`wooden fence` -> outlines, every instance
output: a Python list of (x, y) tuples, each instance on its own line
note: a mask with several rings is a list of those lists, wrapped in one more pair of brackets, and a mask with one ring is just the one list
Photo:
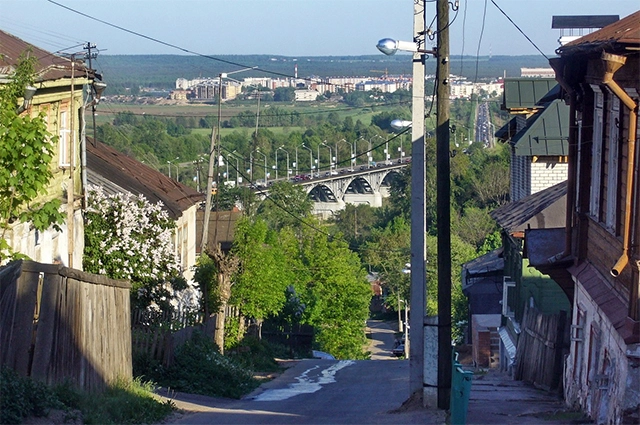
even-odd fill
[(566, 325), (567, 315), (563, 310), (557, 314), (543, 314), (536, 309), (527, 305), (524, 312), (521, 328), (522, 332), (519, 338), (517, 346), (514, 374), (515, 379), (532, 383), (548, 390), (558, 390), (562, 380), (563, 361), (568, 348), (568, 330)]
[(147, 310), (133, 310), (132, 315), (132, 350), (133, 356), (143, 356), (160, 362), (165, 366), (172, 366), (176, 349), (191, 339), (194, 332), (199, 331), (212, 338), (215, 328), (215, 316), (205, 322), (203, 314), (171, 312), (157, 313)]
[(60, 266), (27, 261), (16, 261), (0, 269), (0, 365), (13, 369), (20, 374), (52, 385), (66, 382), (85, 390), (100, 390), (117, 378), (132, 379), (131, 343), (130, 286), (129, 281), (119, 281)]

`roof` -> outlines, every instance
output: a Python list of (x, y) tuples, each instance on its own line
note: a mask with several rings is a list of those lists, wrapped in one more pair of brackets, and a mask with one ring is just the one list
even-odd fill
[(512, 138), (511, 142), (515, 147), (515, 154), (519, 156), (564, 156), (568, 155), (569, 111), (569, 106), (565, 104), (563, 100), (556, 99), (551, 102), (546, 104), (544, 108), (528, 118), (525, 127)]
[(635, 46), (640, 45), (640, 11), (638, 11), (605, 27), (579, 38), (557, 49), (557, 51), (560, 55), (578, 50), (597, 50), (607, 46), (611, 48), (619, 48), (624, 49), (627, 45), (631, 45)]
[(468, 262), (463, 264), (463, 274), (476, 276), (481, 275), (492, 274), (498, 272), (502, 272), (504, 268), (503, 248), (502, 247), (489, 252)]
[(204, 200), (204, 195), (191, 188), (180, 183), (166, 176), (160, 172), (100, 142), (88, 138), (87, 147), (87, 159), (88, 179), (89, 183), (96, 184), (104, 187), (109, 192), (124, 190), (137, 195), (143, 195), (152, 203), (162, 202), (165, 209), (173, 219), (179, 218), (184, 211)]
[(517, 201), (506, 204), (490, 212), (491, 217), (495, 219), (499, 226), (507, 232), (512, 233), (519, 230), (523, 231), (526, 227), (539, 228), (560, 227), (564, 226), (567, 186), (567, 182), (564, 181), (546, 189), (523, 198)]
[(538, 102), (557, 85), (556, 80), (551, 78), (506, 78), (504, 81), (504, 88), (502, 109), (510, 110), (525, 109), (533, 109), (539, 107)]
[(571, 29), (602, 28), (619, 20), (619, 15), (570, 15), (566, 16), (552, 16), (552, 29)]
[[(12, 74), (22, 55), (28, 54), (36, 57), (38, 61), (36, 67), (36, 82), (55, 80), (67, 78), (71, 78), (72, 72), (71, 59), (57, 55), (41, 49), (10, 34), (0, 30), (0, 75), (7, 75)], [(76, 77), (87, 76), (91, 78), (94, 76), (94, 72), (85, 66), (82, 61), (76, 61), (73, 72)]]

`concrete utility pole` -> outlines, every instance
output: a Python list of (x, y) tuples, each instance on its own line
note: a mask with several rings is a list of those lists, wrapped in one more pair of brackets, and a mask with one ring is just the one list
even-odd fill
[(450, 105), (449, 97), (450, 93), (449, 76), (450, 70), (449, 57), (450, 53), (449, 36), (449, 0), (438, 0), (437, 5), (437, 75), (436, 79), (437, 89), (437, 117), (436, 140), (437, 148), (436, 152), (437, 172), (437, 239), (438, 253), (437, 257), (438, 271), (438, 406), (441, 409), (449, 409), (452, 374), (451, 319), (451, 245), (450, 222)]
[[(409, 347), (410, 381), (410, 395), (422, 401), (424, 389), (424, 322), (426, 299), (426, 207), (425, 199), (426, 193), (425, 187), (426, 169), (424, 128), (425, 114), (424, 94), (425, 84), (425, 54), (420, 52), (414, 52), (412, 75), (413, 79), (412, 90), (412, 152), (411, 175), (411, 289), (409, 327), (409, 337), (405, 342)], [(414, 1), (414, 37), (419, 49), (424, 48), (425, 32), (425, 2)]]

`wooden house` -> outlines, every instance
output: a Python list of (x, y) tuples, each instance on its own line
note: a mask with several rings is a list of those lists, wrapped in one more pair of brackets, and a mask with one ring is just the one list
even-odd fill
[(564, 391), (567, 404), (583, 409), (598, 424), (638, 423), (640, 408), (640, 195), (639, 190), (638, 107), (640, 87), (640, 10), (616, 22), (562, 46), (557, 50), (558, 56), (550, 60), (569, 106), (569, 151), (566, 232), (558, 238), (547, 234), (547, 245), (556, 244), (555, 254), (538, 263), (540, 268), (561, 264), (574, 283), (570, 352), (564, 367)]
[(51, 164), (53, 176), (48, 187), (48, 192), (41, 201), (60, 199), (66, 218), (65, 222), (60, 226), (61, 232), (51, 228), (43, 232), (36, 231), (30, 223), (14, 223), (5, 236), (13, 250), (40, 262), (51, 263), (56, 260), (69, 267), (82, 269), (82, 258), (84, 237), (82, 215), (83, 174), (81, 166), (84, 155), (84, 145), (81, 141), (85, 107), (97, 99), (104, 86), (99, 80), (99, 76), (83, 64), (84, 50), (78, 56), (63, 57), (41, 49), (0, 30), (0, 80), (9, 78), (23, 55), (35, 56), (37, 60), (35, 71), (35, 94), (21, 113), (35, 116), (40, 113), (44, 113), (48, 129), (56, 148)]

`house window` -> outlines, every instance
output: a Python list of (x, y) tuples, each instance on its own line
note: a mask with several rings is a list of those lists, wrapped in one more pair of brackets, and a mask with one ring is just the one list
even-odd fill
[(511, 278), (506, 275), (503, 279), (503, 286), (502, 309), (502, 316), (514, 318), (515, 316), (514, 312), (510, 305), (510, 300), (514, 299), (515, 293), (515, 282), (508, 280)]
[(607, 229), (616, 235), (616, 223), (618, 192), (618, 176), (619, 170), (618, 166), (619, 144), (619, 126), (621, 125), (620, 108), (620, 102), (617, 96), (609, 95), (608, 98), (610, 99), (607, 112), (608, 148), (606, 172), (607, 170), (606, 183), (607, 187), (606, 206), (606, 214), (604, 221)]
[(590, 215), (600, 222), (601, 189), (602, 187), (602, 161), (603, 139), (603, 110), (604, 96), (599, 86), (591, 86), (594, 92), (594, 113), (593, 117), (592, 152), (591, 186), (590, 201)]
[(584, 360), (584, 342), (585, 334), (584, 336), (585, 318), (585, 312), (579, 305), (578, 307), (576, 317), (576, 323), (571, 326), (572, 335), (571, 336), (571, 340), (574, 345), (573, 349), (574, 363), (573, 373), (574, 381), (580, 383), (582, 376), (582, 371)]
[(59, 167), (70, 167), (69, 157), (71, 146), (71, 133), (69, 115), (69, 111), (60, 111), (59, 130)]

